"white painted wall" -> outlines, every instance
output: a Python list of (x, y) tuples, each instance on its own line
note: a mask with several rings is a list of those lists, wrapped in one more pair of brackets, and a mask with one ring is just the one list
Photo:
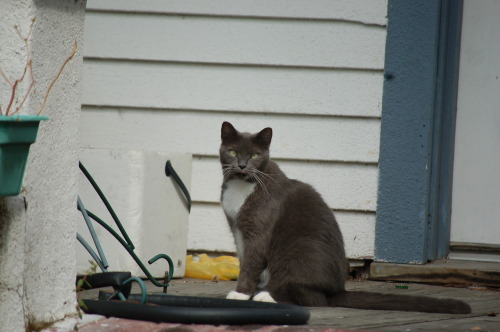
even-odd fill
[(368, 258), (373, 256), (383, 72), (387, 1), (323, 1), (311, 2), (302, 0), (256, 1), (173, 1), (89, 0), (86, 16), (82, 130), (81, 139), (83, 148), (112, 148), (193, 153), (192, 193), (194, 204), (190, 218), (188, 248), (196, 250), (235, 251), (234, 244), (218, 201), (221, 178), (217, 157), (220, 140), (220, 124), (230, 120), (239, 130), (255, 132), (269, 125), (275, 129), (271, 154), (289, 176), (309, 182), (316, 187), (335, 211), (344, 234), (348, 256), (352, 258)]
[[(81, 79), (82, 55), (80, 48), (74, 58), (70, 61), (52, 89), (43, 113), (51, 119), (40, 124), (37, 140), (31, 147), (24, 182), (22, 195), (0, 199), (0, 331), (16, 331), (35, 330), (69, 316), (76, 316), (75, 275), (75, 247), (77, 175), (78, 148), (79, 138), (78, 129), (81, 104)], [(63, 62), (71, 52), (75, 40), (82, 46), (84, 13), (86, 1), (46, 0), (2, 0), (0, 4), (0, 67), (15, 78), (14, 70), (25, 63), (23, 44), (12, 27), (19, 24), (22, 35), (26, 35), (32, 18), (36, 18), (36, 24), (30, 41), (36, 92), (28, 98), (22, 114), (32, 114), (38, 109), (43, 94)]]

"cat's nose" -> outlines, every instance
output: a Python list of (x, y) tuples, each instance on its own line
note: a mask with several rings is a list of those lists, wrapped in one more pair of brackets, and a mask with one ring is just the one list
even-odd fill
[(239, 168), (242, 170), (246, 168), (246, 165), (241, 165), (240, 163)]

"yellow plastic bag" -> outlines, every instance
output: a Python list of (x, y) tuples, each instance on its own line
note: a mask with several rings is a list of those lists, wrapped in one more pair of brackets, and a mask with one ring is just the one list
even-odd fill
[(186, 260), (186, 266), (185, 277), (212, 280), (237, 280), (239, 273), (239, 261), (237, 258), (230, 256), (222, 256), (211, 258), (206, 254), (199, 254), (196, 262), (192, 255), (187, 255)]

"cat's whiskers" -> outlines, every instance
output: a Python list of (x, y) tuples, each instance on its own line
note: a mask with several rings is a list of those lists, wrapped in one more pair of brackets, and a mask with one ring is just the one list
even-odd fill
[(277, 182), (273, 177), (272, 175), (261, 171), (255, 168), (254, 167), (253, 171), (259, 174), (260, 175), (261, 175), (267, 179), (269, 179), (275, 182), (276, 184)]
[(273, 175), (276, 175), (271, 173), (266, 173), (261, 171), (257, 169), (254, 171), (264, 178), (263, 181), (265, 181), (269, 183), (269, 180), (272, 180), (275, 185), (277, 185), (277, 187), (282, 189), (283, 187), (281, 183), (275, 179)]
[(270, 196), (269, 191), (267, 189), (264, 183), (263, 182), (256, 173), (254, 173), (250, 175), (259, 185), (264, 191), (269, 198)]
[(232, 174), (236, 171), (237, 171), (237, 167), (231, 164), (222, 164), (223, 178), (223, 180), (224, 182), (229, 179)]
[(223, 181), (225, 182), (230, 178), (233, 173), (231, 170), (226, 170), (228, 171), (223, 172)]
[(265, 184), (265, 181), (260, 176), (262, 172), (261, 172), (254, 168), (250, 169), (250, 175), (262, 188), (265, 192), (268, 197), (270, 197), (270, 194)]

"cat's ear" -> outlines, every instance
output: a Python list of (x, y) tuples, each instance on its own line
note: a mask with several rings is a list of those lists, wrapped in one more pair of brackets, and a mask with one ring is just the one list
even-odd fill
[(223, 143), (231, 141), (237, 138), (238, 134), (237, 130), (235, 129), (231, 123), (227, 122), (223, 122), (221, 129), (221, 138)]
[(272, 138), (272, 128), (268, 127), (260, 131), (255, 137), (255, 142), (261, 145), (266, 148), (268, 148), (270, 145)]

